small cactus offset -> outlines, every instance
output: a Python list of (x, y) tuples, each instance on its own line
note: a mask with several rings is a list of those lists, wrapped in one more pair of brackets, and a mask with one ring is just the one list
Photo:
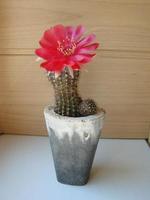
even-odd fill
[(95, 103), (92, 99), (88, 99), (84, 100), (80, 103), (79, 108), (79, 112), (81, 116), (85, 116), (92, 115), (97, 113), (97, 107)]
[(73, 73), (73, 77), (71, 76), (67, 67), (65, 67), (65, 68), (61, 74), (56, 78), (54, 73), (50, 73), (48, 77), (50, 81), (51, 81), (55, 91), (55, 109), (54, 107), (55, 112), (61, 115), (73, 117), (79, 117), (80, 115), (78, 111), (79, 104), (81, 103), (82, 99), (79, 97), (77, 89), (79, 76), (79, 70), (74, 71)]
[(94, 51), (98, 48), (99, 44), (94, 42), (95, 38), (95, 34), (90, 34), (86, 36), (82, 35), (85, 33), (85, 28), (80, 25), (76, 27), (70, 26), (66, 26), (59, 24), (45, 31), (40, 41), (39, 42), (41, 47), (35, 51), (36, 55), (40, 58), (44, 59), (45, 61), (41, 63), (41, 67), (45, 69), (48, 75), (48, 78), (51, 82), (55, 91), (55, 104), (54, 111), (59, 114), (64, 116), (77, 117), (95, 114), (97, 111), (96, 105), (93, 100), (89, 99), (85, 100), (82, 100), (77, 91), (78, 87), (78, 83), (80, 71), (81, 67), (85, 64), (91, 61), (95, 55)]

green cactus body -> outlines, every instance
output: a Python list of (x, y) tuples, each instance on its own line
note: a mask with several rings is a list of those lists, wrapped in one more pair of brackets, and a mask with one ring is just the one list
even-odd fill
[(54, 111), (59, 114), (61, 115), (73, 117), (79, 117), (80, 115), (78, 111), (79, 104), (81, 103), (82, 99), (79, 97), (77, 89), (79, 77), (79, 70), (73, 71), (73, 77), (70, 75), (68, 67), (66, 67), (56, 79), (56, 77), (54, 73), (50, 73), (48, 76), (48, 77), (52, 84), (55, 92), (55, 106)]

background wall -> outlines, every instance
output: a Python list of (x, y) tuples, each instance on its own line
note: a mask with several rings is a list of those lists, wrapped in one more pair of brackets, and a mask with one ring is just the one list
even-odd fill
[(107, 116), (105, 126), (103, 132), (103, 137), (136, 138), (144, 138), (148, 137), (150, 122), (150, 0), (37, 0), (1, 0), (0, 3), (0, 96), (0, 131), (6, 133), (29, 134), (41, 135), (46, 134), (45, 126), (43, 118), (43, 109), (45, 105), (53, 103), (53, 90), (44, 73), (39, 67), (39, 63), (35, 62), (36, 57), (33, 50), (38, 47), (38, 41), (44, 30), (57, 23), (63, 23), (67, 25), (72, 25), (83, 24), (87, 27), (88, 31), (96, 33), (97, 39), (101, 43), (101, 47), (98, 51), (97, 56), (87, 67), (88, 73), (82, 71), (82, 75), (80, 83), (80, 91), (83, 97), (89, 97), (94, 98), (100, 107), (104, 107), (107, 112)]

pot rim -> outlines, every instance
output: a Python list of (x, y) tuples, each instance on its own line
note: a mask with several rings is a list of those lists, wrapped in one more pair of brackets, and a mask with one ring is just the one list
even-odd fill
[(54, 111), (54, 107), (49, 105), (44, 108), (44, 113), (54, 117), (55, 118), (57, 118), (61, 120), (78, 121), (88, 121), (95, 120), (99, 118), (103, 119), (106, 113), (104, 109), (102, 109), (102, 108), (97, 111), (99, 112), (93, 115), (84, 116), (80, 117), (75, 117), (63, 116), (59, 114), (58, 114)]

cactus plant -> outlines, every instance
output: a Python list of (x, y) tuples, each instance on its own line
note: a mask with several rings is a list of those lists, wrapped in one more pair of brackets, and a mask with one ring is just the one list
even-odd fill
[(98, 48), (99, 43), (93, 43), (95, 37), (94, 33), (84, 37), (85, 28), (80, 25), (76, 27), (70, 26), (57, 25), (45, 31), (39, 43), (42, 46), (34, 52), (39, 56), (38, 60), (42, 58), (42, 59), (46, 60), (40, 64), (46, 71), (47, 76), (53, 87), (55, 92), (55, 106), (46, 106), (44, 110), (44, 114), (48, 133), (57, 176), (57, 180), (61, 183), (73, 185), (82, 185), (86, 184), (89, 178), (92, 165), (101, 130), (103, 126), (105, 112), (103, 110), (98, 111), (95, 102), (91, 99), (82, 99), (78, 92), (78, 85), (81, 69), (83, 65), (91, 61), (95, 55), (94, 51)]
[(96, 105), (93, 101), (86, 100), (82, 100), (78, 93), (78, 85), (80, 70), (83, 64), (90, 62), (95, 53), (92, 52), (97, 49), (99, 45), (98, 43), (91, 43), (95, 40), (95, 35), (91, 34), (85, 37), (83, 34), (85, 32), (85, 28), (80, 25), (76, 27), (59, 25), (57, 25), (45, 31), (43, 36), (39, 43), (42, 48), (36, 49), (35, 53), (41, 58), (46, 60), (40, 64), (47, 72), (48, 78), (51, 82), (55, 91), (55, 104), (54, 111), (61, 115), (73, 117), (85, 116), (86, 115), (95, 114), (97, 110)]
[(76, 117), (80, 116), (80, 114), (78, 111), (79, 104), (82, 102), (82, 99), (79, 97), (77, 89), (79, 76), (79, 70), (73, 72), (73, 76), (72, 78), (69, 72), (68, 67), (65, 67), (61, 74), (56, 78), (54, 73), (50, 73), (48, 76), (49, 80), (51, 81), (54, 88), (55, 94), (55, 107), (54, 109), (56, 113), (67, 116)]

